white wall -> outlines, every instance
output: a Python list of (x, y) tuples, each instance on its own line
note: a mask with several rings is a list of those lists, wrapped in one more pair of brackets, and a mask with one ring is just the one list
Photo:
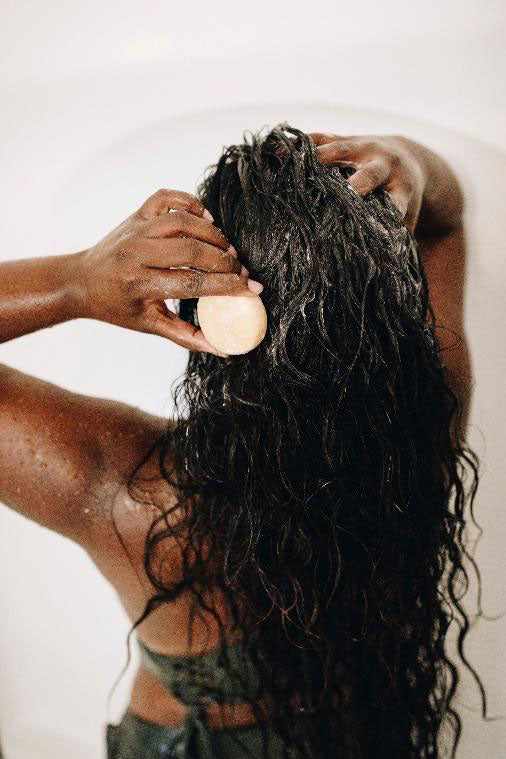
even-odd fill
[[(506, 609), (502, 569), (506, 520), (502, 495), (505, 489), (502, 387), (505, 357), (504, 255), (506, 178), (503, 17), (500, 2), (366, 2), (351, 4), (256, 3), (246, 7), (231, 2), (193, 3), (190, 11), (170, 3), (3, 2), (0, 38), (0, 90), (3, 107), (0, 128), (2, 235), (1, 259), (77, 251), (95, 242), (162, 185), (192, 191), (199, 176), (226, 143), (240, 140), (243, 130), (286, 119), (305, 130), (318, 129), (340, 133), (403, 133), (425, 142), (451, 159), (467, 188), (470, 247), (467, 317), (477, 382), (472, 418), (472, 440), (483, 460), (483, 477), (477, 505), (478, 517), (485, 531), (476, 554), (483, 572), (485, 609), (491, 616)], [(126, 677), (107, 713), (106, 696), (124, 662), (127, 623), (115, 597), (79, 548), (4, 509), (0, 510), (1, 631), (0, 732), (8, 759), (97, 759), (102, 753), (102, 723), (120, 715), (129, 686)], [(170, 381), (184, 369), (184, 351), (157, 338), (84, 321), (62, 325), (0, 347), (0, 360), (81, 392), (121, 399), (157, 413), (167, 413)], [(478, 623), (469, 641), (469, 653), (487, 683), (491, 714), (506, 714), (505, 667), (506, 621)], [(459, 694), (465, 720), (461, 759), (498, 758), (506, 756), (506, 722), (484, 724), (476, 713), (478, 701), (467, 677)]]

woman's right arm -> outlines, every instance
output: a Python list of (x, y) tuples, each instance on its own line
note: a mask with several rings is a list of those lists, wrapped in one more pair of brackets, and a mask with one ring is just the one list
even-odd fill
[[(73, 318), (84, 317), (102, 320), (127, 328), (160, 335), (190, 349), (214, 351), (198, 329), (169, 313), (163, 299), (197, 297), (208, 294), (253, 294), (236, 255), (221, 232), (211, 223), (199, 201), (188, 194), (163, 190), (150, 197), (142, 207), (91, 249), (74, 254), (0, 263), (0, 343)], [(101, 501), (126, 477), (164, 430), (168, 422), (121, 403), (80, 395), (0, 364), (0, 500), (30, 519), (86, 545)]]

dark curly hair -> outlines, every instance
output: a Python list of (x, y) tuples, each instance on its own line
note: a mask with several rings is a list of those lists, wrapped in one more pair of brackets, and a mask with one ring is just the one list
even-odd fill
[[(351, 170), (321, 165), (309, 135), (282, 124), (266, 134), (250, 135), (243, 144), (230, 146), (205, 176), (198, 193), (254, 278), (264, 284), (262, 298), (268, 313), (267, 337), (253, 352), (224, 359), (204, 352), (190, 353), (186, 374), (174, 393), (178, 417), (159, 446), (164, 477), (178, 485), (179, 502), (153, 524), (146, 543), (145, 568), (157, 592), (144, 613), (190, 589), (198, 607), (213, 611), (203, 589), (217, 587), (228, 601), (236, 625), (262, 677), (258, 700), (269, 699), (271, 721), (295, 756), (402, 759), (455, 755), (462, 723), (452, 701), (460, 675), (447, 650), (447, 635), (452, 619), (459, 629), (458, 653), (481, 687), (481, 681), (465, 658), (463, 643), (469, 622), (460, 600), (468, 584), (465, 529), (478, 483), (478, 461), (465, 443), (459, 399), (453, 390), (438, 344), (423, 264), (414, 237), (408, 232), (388, 194), (380, 189), (362, 199), (346, 183)], [(163, 578), (154, 557), (165, 539), (181, 535), (182, 575), (174, 583)], [(197, 325), (196, 300), (182, 300), (179, 308), (181, 317)]]

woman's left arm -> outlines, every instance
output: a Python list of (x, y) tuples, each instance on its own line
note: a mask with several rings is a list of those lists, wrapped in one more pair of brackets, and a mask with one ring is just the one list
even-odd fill
[(435, 314), (437, 336), (442, 349), (443, 360), (449, 372), (452, 386), (460, 400), (462, 409), (462, 430), (466, 429), (473, 382), (471, 361), (464, 325), (464, 305), (467, 245), (463, 219), (464, 213), (464, 200), (461, 187), (449, 164), (440, 156), (421, 144), (401, 136), (340, 136), (313, 132), (311, 136), (316, 145), (320, 160), (324, 163), (350, 167), (356, 170), (347, 181), (362, 197), (380, 186), (387, 191), (398, 209), (404, 224), (418, 241), (428, 280), (430, 299)]

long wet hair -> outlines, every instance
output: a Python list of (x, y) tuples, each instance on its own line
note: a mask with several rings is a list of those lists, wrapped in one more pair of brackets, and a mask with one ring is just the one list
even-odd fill
[[(237, 630), (243, 633), (245, 649), (260, 673), (259, 699), (270, 703), (270, 720), (292, 751), (285, 756), (364, 759), (454, 756), (462, 725), (453, 700), (460, 674), (447, 649), (451, 620), (458, 627), (458, 652), (467, 667), (463, 645), (469, 622), (461, 601), (468, 584), (465, 530), (478, 482), (477, 458), (465, 444), (459, 400), (452, 387), (437, 339), (424, 268), (416, 241), (403, 224), (388, 194), (380, 188), (363, 199), (345, 181), (352, 170), (322, 165), (309, 136), (283, 124), (266, 134), (249, 135), (243, 144), (229, 146), (199, 186), (199, 195), (251, 274), (265, 286), (261, 296), (269, 316), (266, 339), (249, 354), (224, 358), (202, 352), (190, 353), (186, 373), (174, 393), (178, 419), (160, 444), (160, 462), (165, 478), (176, 484), (179, 501), (154, 522), (146, 542), (145, 567), (156, 591), (145, 613), (189, 590), (199, 608), (214, 613), (205, 588), (217, 588), (227, 601)], [(181, 542), (181, 577), (164, 579), (154, 555), (174, 536)], [(197, 325), (196, 300), (182, 300), (179, 315)]]

